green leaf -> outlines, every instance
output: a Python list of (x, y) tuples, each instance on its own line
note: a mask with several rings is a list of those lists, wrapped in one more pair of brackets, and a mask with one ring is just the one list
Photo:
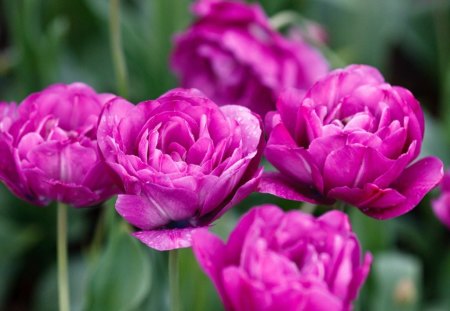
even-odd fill
[(0, 218), (0, 287), (0, 307), (2, 306), (9, 289), (11, 288), (11, 283), (16, 273), (19, 269), (21, 263), (21, 258), (27, 249), (37, 241), (39, 237), (37, 232), (33, 226), (30, 226), (23, 228), (13, 224), (9, 219)]
[(182, 249), (179, 251), (180, 259), (180, 281), (181, 279), (180, 289), (183, 305), (188, 306), (184, 308), (185, 311), (194, 310), (216, 310), (218, 311), (223, 310), (222, 304), (220, 300), (215, 287), (212, 282), (201, 270), (193, 254), (192, 249)]
[(393, 310), (400, 311), (410, 311), (419, 310), (421, 298), (421, 287), (420, 289), (422, 268), (421, 263), (415, 258), (409, 255), (395, 252), (387, 252), (375, 256), (371, 272), (374, 283), (374, 290), (372, 293), (372, 310), (379, 311)]
[[(85, 295), (87, 276), (87, 266), (85, 261), (79, 257), (72, 257), (69, 262), (69, 280), (71, 311), (81, 311), (83, 306)], [(38, 284), (36, 296), (34, 303), (34, 311), (58, 311), (58, 304), (56, 303), (58, 295), (57, 276), (56, 265), (52, 265), (46, 272)]]
[(110, 238), (105, 251), (96, 263), (95, 267), (90, 275), (87, 293), (87, 300), (85, 310), (99, 310), (120, 311), (135, 310), (144, 300), (150, 291), (151, 285), (151, 261), (144, 248), (138, 241), (129, 234), (129, 228), (124, 222), (116, 224), (114, 230), (109, 230), (110, 234)]
[(348, 210), (354, 232), (356, 233), (361, 244), (363, 249), (371, 251), (373, 253), (386, 249), (390, 245), (392, 244), (392, 224), (396, 220), (380, 221), (372, 218), (365, 215), (360, 211), (356, 208), (352, 208)]

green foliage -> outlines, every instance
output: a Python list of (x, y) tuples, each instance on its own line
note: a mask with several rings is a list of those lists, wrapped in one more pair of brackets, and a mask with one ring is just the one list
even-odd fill
[[(105, 251), (95, 263), (89, 274), (89, 279), (85, 294), (86, 296), (85, 310), (97, 311), (95, 310), (128, 311), (135, 310), (144, 300), (148, 294), (151, 288), (151, 262), (150, 258), (143, 247), (137, 240), (130, 236), (130, 228), (124, 221), (114, 220), (109, 222), (108, 230), (109, 232), (108, 240)], [(112, 218), (116, 217), (114, 214), (110, 213)]]
[(420, 283), (421, 285), (421, 273), (422, 268), (420, 262), (415, 258), (404, 254), (393, 252), (386, 252), (375, 256), (373, 266), (373, 279), (375, 284), (374, 291), (372, 295), (372, 306), (374, 311), (394, 310), (403, 311), (409, 311), (420, 310), (421, 292)]

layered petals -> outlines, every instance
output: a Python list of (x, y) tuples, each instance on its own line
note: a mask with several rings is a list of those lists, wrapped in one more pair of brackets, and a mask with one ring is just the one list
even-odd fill
[(40, 92), (32, 94), (25, 99), (20, 105), (0, 103), (0, 148), (2, 152), (2, 158), (0, 162), (0, 178), (14, 194), (34, 204), (44, 205), (54, 200), (69, 204), (79, 208), (97, 204), (107, 199), (118, 191), (112, 172), (103, 162), (99, 154), (96, 139), (97, 124), (99, 115), (105, 103), (116, 96), (109, 94), (98, 94), (90, 87), (82, 83), (74, 83), (69, 85), (61, 84), (52, 85)]
[(279, 171), (278, 175), (264, 176), (260, 187), (261, 191), (291, 199), (316, 203), (332, 203), (337, 199), (356, 206), (367, 215), (379, 219), (386, 219), (399, 216), (413, 209), (429, 191), (439, 183), (443, 174), (442, 163), (439, 159), (431, 157), (414, 162), (415, 158), (419, 155), (424, 133), (424, 118), (418, 102), (408, 90), (385, 83), (380, 73), (373, 67), (362, 65), (352, 65), (344, 69), (335, 70), (320, 80), (304, 94), (296, 90), (287, 90), (278, 98), (277, 107), (278, 113), (271, 114), (267, 121), (271, 130), (265, 153), (267, 158)]
[(134, 106), (120, 99), (112, 100), (105, 105), (99, 121), (98, 134), (99, 147), (108, 164), (121, 180), (124, 190), (116, 202), (116, 209), (127, 221), (141, 230), (134, 235), (153, 249), (164, 250), (190, 246), (190, 237), (193, 229), (207, 226), (229, 209), (256, 189), (262, 172), (259, 165), (264, 145), (260, 118), (247, 108), (233, 105), (219, 107), (196, 89), (174, 89), (155, 100), (146, 101)]
[(265, 310), (351, 310), (354, 301), (368, 274), (372, 258), (368, 253), (362, 259), (360, 246), (346, 215), (338, 211), (329, 212), (316, 219), (310, 215), (295, 211), (285, 213), (276, 206), (264, 205), (253, 209), (242, 217), (230, 236), (228, 242), (224, 243), (204, 228), (193, 233), (193, 247), (194, 253), (202, 269), (211, 278), (219, 293), (226, 310), (240, 311)]

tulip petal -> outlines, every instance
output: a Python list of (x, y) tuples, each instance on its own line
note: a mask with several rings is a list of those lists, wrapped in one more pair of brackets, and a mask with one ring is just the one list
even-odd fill
[(240, 268), (231, 266), (225, 268), (222, 272), (224, 290), (230, 302), (231, 306), (230, 310), (247, 310), (249, 311), (266, 310), (270, 304), (270, 296), (263, 286), (264, 285), (257, 282), (253, 282)]
[(116, 209), (120, 215), (132, 224), (144, 230), (155, 229), (161, 226), (173, 224), (175, 227), (177, 222), (187, 222), (187, 225), (191, 224), (191, 217), (195, 215), (198, 208), (197, 195), (193, 192), (188, 190), (163, 187), (155, 184), (146, 184), (142, 186), (142, 191), (140, 195), (120, 195), (116, 203)]
[(243, 146), (242, 146), (244, 154), (248, 154), (254, 152), (257, 148), (260, 142), (262, 134), (262, 122), (259, 117), (246, 107), (235, 105), (227, 105), (225, 106), (221, 106), (220, 110), (221, 109), (227, 117), (237, 121), (241, 129), (241, 134), (242, 138)]
[(262, 177), (259, 186), (258, 191), (262, 193), (266, 193), (281, 197), (285, 199), (304, 202), (307, 202), (315, 204), (331, 204), (334, 202), (332, 199), (328, 199), (323, 196), (316, 189), (309, 187), (311, 186), (296, 183), (293, 181), (288, 179), (281, 174), (277, 173), (265, 173)]
[(290, 133), (294, 133), (296, 129), (296, 122), (297, 112), (300, 106), (305, 93), (304, 91), (292, 88), (289, 88), (281, 93), (277, 101), (276, 106), (279, 113), (282, 121), (285, 126)]
[(393, 206), (392, 211), (388, 210), (373, 211), (374, 213), (369, 212), (368, 215), (379, 219), (383, 219), (395, 217), (405, 213), (414, 208), (423, 198), (427, 193), (439, 183), (443, 176), (443, 164), (440, 159), (433, 157), (426, 157), (415, 163), (407, 168), (391, 186), (407, 198), (407, 200), (398, 206)]
[(119, 138), (118, 130), (118, 126), (121, 121), (134, 107), (132, 104), (120, 98), (115, 98), (107, 103), (103, 108), (102, 113), (100, 114), (97, 132), (97, 140), (99, 148), (101, 151), (104, 158), (108, 161), (114, 159), (114, 156), (117, 152), (118, 147), (117, 145), (122, 143), (122, 139)]
[(251, 179), (247, 181), (237, 189), (235, 193), (228, 203), (221, 209), (212, 214), (205, 218), (205, 221), (209, 221), (212, 222), (220, 217), (231, 208), (235, 206), (245, 198), (249, 195), (256, 190), (261, 178), (263, 170), (264, 169), (260, 168)]
[(159, 251), (166, 251), (183, 248), (189, 248), (192, 244), (192, 235), (198, 230), (202, 229), (204, 227), (199, 227), (195, 228), (191, 227), (192, 228), (185, 228), (165, 229), (153, 230), (139, 231), (131, 234), (136, 238), (149, 247), (155, 249)]

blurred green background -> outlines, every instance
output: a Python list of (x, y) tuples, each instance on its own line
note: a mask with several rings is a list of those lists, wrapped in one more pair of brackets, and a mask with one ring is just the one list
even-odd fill
[[(441, 157), (447, 165), (450, 159), (450, 0), (266, 0), (260, 2), (270, 16), (293, 10), (304, 18), (321, 24), (328, 34), (327, 43), (320, 46), (334, 67), (354, 63), (365, 63), (378, 67), (390, 83), (405, 86), (420, 100), (427, 117), (423, 155), (433, 154)], [(108, 23), (108, 0), (0, 0), (0, 99), (19, 102), (28, 94), (56, 82), (84, 81), (100, 92), (115, 92), (116, 85), (110, 47)], [(430, 197), (437, 196), (437, 192), (430, 194), (413, 212), (393, 220), (381, 222), (370, 219), (354, 209), (350, 211), (353, 226), (365, 250), (370, 250), (375, 256), (370, 276), (355, 307), (356, 310), (424, 310), (429, 311), (450, 310), (450, 231), (438, 222), (430, 209)], [(116, 217), (111, 200), (105, 206), (79, 210), (71, 209), (69, 216), (71, 299), (73, 310), (164, 310), (168, 308), (166, 253), (151, 251), (129, 236), (131, 229)], [(55, 206), (40, 208), (28, 205), (12, 197), (5, 188), (0, 187), (0, 310), (57, 310), (55, 244)], [(167, 64), (174, 33), (183, 30), (192, 20), (188, 0), (129, 0), (121, 2), (123, 46), (128, 70), (128, 98), (134, 102), (155, 97), (178, 85)], [(184, 310), (221, 310), (220, 302), (211, 283), (200, 271), (190, 250), (182, 250), (181, 288)], [(240, 215), (253, 205), (274, 202), (286, 208), (299, 208), (298, 204), (263, 195), (254, 194), (216, 223), (215, 231), (226, 237)]]

